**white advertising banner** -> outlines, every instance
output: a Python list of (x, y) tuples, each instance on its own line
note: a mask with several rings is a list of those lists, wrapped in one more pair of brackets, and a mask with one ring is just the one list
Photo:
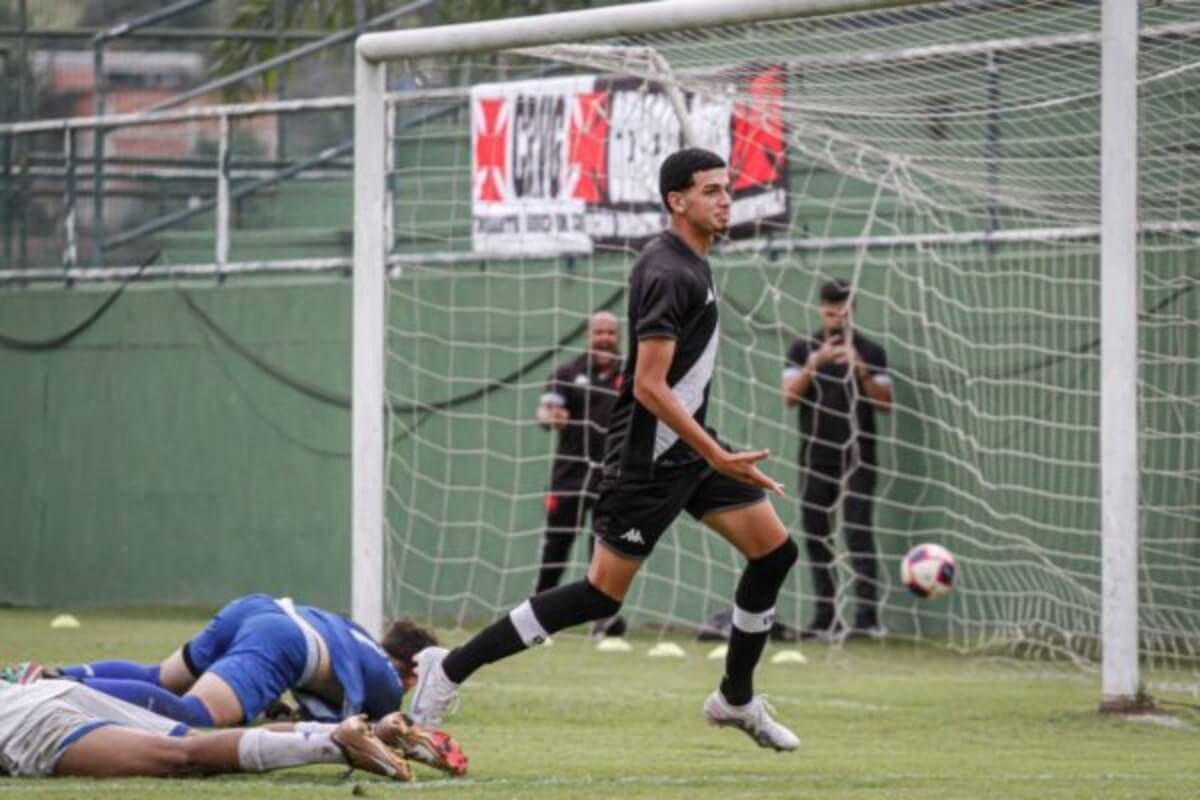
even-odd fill
[[(472, 88), (471, 110), (473, 250), (480, 253), (543, 255), (591, 252), (599, 247), (632, 247), (662, 229), (667, 221), (657, 187), (659, 165), (666, 156), (683, 146), (682, 127), (667, 94), (656, 84), (636, 79), (577, 76), (479, 85)], [(753, 236), (763, 228), (787, 222), (786, 151), (781, 109), (784, 70), (767, 66), (750, 77), (737, 99), (705, 100), (695, 95), (685, 95), (690, 125), (703, 146), (723, 156), (729, 164), (734, 199), (732, 236)]]

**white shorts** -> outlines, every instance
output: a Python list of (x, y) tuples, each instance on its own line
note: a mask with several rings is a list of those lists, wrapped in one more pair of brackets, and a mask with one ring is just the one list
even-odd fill
[(0, 770), (14, 776), (51, 776), (64, 752), (76, 739), (93, 729), (110, 724), (117, 724), (156, 734), (168, 735), (184, 733), (187, 728), (179, 723), (72, 681), (42, 680), (31, 684), (19, 685), (0, 682)]

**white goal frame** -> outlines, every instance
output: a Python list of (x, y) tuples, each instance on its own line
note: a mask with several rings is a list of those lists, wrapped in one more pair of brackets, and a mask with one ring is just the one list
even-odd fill
[[(368, 631), (381, 631), (384, 617), (384, 563), (386, 480), (385, 304), (391, 211), (387, 186), (386, 62), (454, 53), (486, 52), (630, 35), (819, 16), (928, 4), (936, 0), (660, 0), (651, 2), (553, 14), (362, 35), (356, 41), (353, 289), (352, 530), (352, 614)], [(1102, 0), (1101, 403), (1102, 634), (1103, 638), (1102, 709), (1121, 710), (1135, 707), (1139, 696), (1137, 555), (1138, 536), (1137, 308), (1138, 304), (1137, 115), (1127, 112), (1137, 104), (1138, 2)]]

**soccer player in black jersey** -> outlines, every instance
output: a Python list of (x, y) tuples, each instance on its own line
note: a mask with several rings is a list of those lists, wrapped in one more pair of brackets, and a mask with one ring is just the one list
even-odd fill
[(761, 746), (792, 751), (800, 744), (795, 734), (773, 719), (762, 697), (753, 694), (753, 675), (773, 623), (776, 597), (799, 552), (763, 490), (782, 494), (782, 486), (757, 468), (769, 451), (732, 452), (704, 425), (719, 338), (717, 293), (706, 257), (714, 238), (729, 226), (731, 207), (730, 184), (725, 162), (711, 151), (688, 147), (669, 156), (660, 167), (659, 190), (670, 217), (670, 228), (653, 238), (642, 250), (630, 274), (627, 311), (631, 340), (622, 386), (610, 419), (602, 481), (592, 524), (597, 544), (585, 579), (535, 595), (454, 651), (430, 647), (416, 656), (418, 680), (409, 713), (419, 724), (439, 723), (457, 696), (459, 685), (479, 668), (540, 643), (559, 630), (616, 614), (641, 564), (672, 521), (684, 510), (727, 539), (748, 561), (736, 589), (732, 631), (723, 680), (703, 705), (710, 723), (742, 729)]
[[(585, 353), (558, 366), (550, 376), (536, 412), (537, 421), (543, 428), (556, 430), (558, 434), (549, 490), (545, 496), (546, 524), (535, 594), (554, 588), (561, 580), (575, 535), (594, 506), (601, 476), (605, 441), (610, 415), (622, 381), (619, 347), (619, 324), (616, 316), (606, 310), (592, 314), (587, 331), (588, 348)], [(618, 616), (594, 623), (593, 636), (622, 636), (625, 629), (625, 620)]]
[[(799, 407), (802, 516), (816, 601), (814, 616), (800, 634), (801, 638), (836, 639), (842, 635), (876, 637), (883, 635), (877, 611), (877, 556), (872, 527), (873, 495), (876, 479), (875, 412), (889, 413), (892, 401), (891, 380), (883, 347), (851, 327), (852, 298), (850, 285), (837, 279), (824, 284), (820, 292), (821, 331), (797, 339), (789, 349), (783, 376), (783, 394), (786, 405)], [(853, 625), (847, 633), (836, 615), (836, 586), (831, 539), (831, 511), (843, 495), (842, 523), (855, 579), (856, 610)]]

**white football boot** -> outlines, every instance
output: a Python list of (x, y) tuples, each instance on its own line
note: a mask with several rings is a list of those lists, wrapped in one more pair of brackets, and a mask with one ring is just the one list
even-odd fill
[(748, 704), (741, 706), (730, 705), (717, 688), (707, 699), (704, 704), (704, 713), (710, 724), (725, 727), (734, 727), (746, 732), (758, 745), (780, 751), (789, 751), (797, 749), (801, 742), (794, 733), (771, 717), (773, 711), (767, 703), (764, 695), (757, 695)]
[(457, 703), (459, 686), (448, 678), (442, 668), (442, 662), (449, 652), (445, 647), (426, 647), (414, 657), (417, 680), (413, 693), (408, 716), (419, 726), (429, 729), (439, 727), (443, 719)]

